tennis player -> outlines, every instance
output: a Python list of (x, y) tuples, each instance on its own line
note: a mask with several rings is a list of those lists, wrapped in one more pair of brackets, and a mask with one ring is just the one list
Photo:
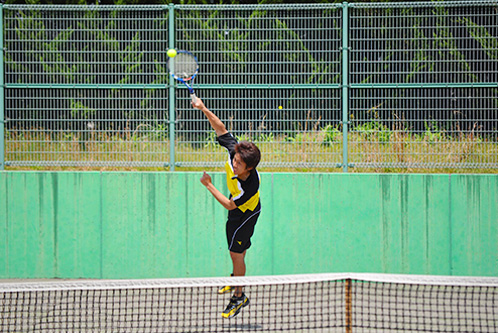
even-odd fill
[[(212, 184), (211, 178), (205, 171), (200, 181), (221, 205), (228, 210), (228, 219), (226, 225), (226, 231), (228, 247), (233, 265), (233, 271), (232, 276), (244, 276), (246, 272), (245, 257), (247, 249), (251, 246), (251, 238), (261, 210), (259, 194), (260, 179), (256, 168), (260, 160), (260, 151), (254, 143), (243, 141), (239, 143), (235, 137), (227, 131), (226, 127), (217, 116), (206, 107), (201, 99), (197, 98), (197, 102), (192, 102), (193, 107), (202, 111), (209, 121), (216, 133), (219, 144), (227, 149), (229, 154), (225, 167), (227, 179), (227, 185), (230, 192), (229, 199)], [(233, 288), (229, 286), (220, 289), (219, 294), (235, 291), (222, 315), (225, 318), (231, 318), (238, 314), (243, 307), (249, 305), (249, 299), (243, 292), (242, 287)]]

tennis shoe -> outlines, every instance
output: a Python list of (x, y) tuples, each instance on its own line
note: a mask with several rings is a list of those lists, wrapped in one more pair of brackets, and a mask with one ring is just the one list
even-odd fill
[(228, 305), (224, 311), (223, 310), (222, 317), (225, 318), (231, 318), (235, 316), (240, 312), (242, 308), (248, 306), (249, 304), (249, 300), (247, 296), (243, 293), (242, 294), (239, 298), (234, 295), (232, 296)]
[[(230, 286), (225, 286), (223, 287), (218, 290), (218, 294), (224, 294), (230, 292), (234, 290), (234, 287)], [(230, 274), (231, 277), (235, 276), (232, 274), (234, 273)]]
[(218, 290), (218, 294), (224, 294), (232, 291), (233, 289), (234, 291), (234, 287), (230, 286), (225, 286), (223, 287)]

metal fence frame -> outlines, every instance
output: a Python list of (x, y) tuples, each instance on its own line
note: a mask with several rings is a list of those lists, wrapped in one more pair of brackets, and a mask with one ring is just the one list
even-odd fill
[[(277, 91), (285, 89), (314, 89), (324, 91), (329, 90), (339, 93), (341, 117), (340, 122), (342, 134), (342, 161), (332, 161), (323, 164), (312, 162), (291, 164), (290, 167), (342, 168), (345, 173), (354, 166), (368, 168), (385, 167), (438, 168), (453, 167), (476, 168), (480, 167), (498, 168), (498, 164), (493, 160), (489, 163), (475, 164), (426, 162), (428, 163), (396, 163), (376, 162), (356, 163), (350, 159), (356, 154), (349, 146), (352, 142), (350, 136), (352, 92), (365, 91), (373, 89), (384, 89), (391, 91), (398, 89), (411, 89), (418, 91), (425, 89), (496, 89), (498, 85), (497, 75), (489, 82), (419, 82), (413, 83), (397, 82), (387, 83), (383, 82), (365, 83), (354, 81), (351, 70), (352, 60), (355, 51), (351, 49), (352, 12), (357, 10), (390, 8), (394, 9), (419, 8), (442, 6), (446, 8), (453, 7), (498, 6), (497, 2), (492, 0), (483, 1), (450, 1), (431, 3), (426, 2), (349, 4), (350, 3), (319, 5), (304, 4), (294, 5), (273, 5), (269, 7), (290, 11), (306, 8), (332, 8), (341, 12), (341, 23), (340, 70), (340, 82), (324, 84), (299, 84), (277, 83), (264, 84), (254, 83), (244, 84), (238, 83), (206, 84), (200, 83), (195, 86), (199, 92), (212, 90), (217, 91), (226, 89), (230, 90), (245, 89)], [(188, 98), (183, 98), (183, 87), (178, 86), (170, 76), (169, 81), (157, 84), (121, 83), (100, 84), (62, 83), (24, 83), (6, 82), (4, 69), (5, 65), (4, 57), (0, 57), (0, 171), (7, 165), (33, 166), (40, 165), (67, 166), (81, 166), (85, 165), (102, 166), (107, 164), (99, 162), (92, 164), (85, 162), (57, 161), (48, 162), (26, 161), (6, 161), (5, 146), (5, 92), (17, 89), (153, 89), (167, 90), (168, 117), (167, 121), (169, 142), (169, 161), (164, 163), (142, 161), (128, 162), (116, 161), (110, 164), (116, 166), (135, 166), (140, 167), (165, 166), (174, 171), (176, 166), (217, 166), (222, 165), (221, 161), (210, 162), (188, 163), (177, 159), (177, 153), (183, 153), (177, 146), (178, 123), (182, 120), (177, 116), (177, 110), (187, 103)], [(177, 5), (171, 4), (167, 6), (126, 6), (128, 11), (150, 9), (167, 12), (168, 35), (167, 40), (168, 48), (178, 48), (176, 23), (178, 23), (177, 14), (183, 11), (211, 11), (218, 10), (229, 11), (254, 10), (262, 7), (258, 5)], [(0, 16), (3, 32), (4, 10), (28, 10), (37, 9), (46, 10), (75, 11), (118, 8), (114, 6), (91, 7), (83, 6), (42, 6), (20, 5), (2, 5)], [(272, 162), (268, 162), (266, 166), (287, 166)], [(0, 33), (0, 45), (4, 45), (4, 35)], [(9, 51), (4, 48), (4, 53)]]

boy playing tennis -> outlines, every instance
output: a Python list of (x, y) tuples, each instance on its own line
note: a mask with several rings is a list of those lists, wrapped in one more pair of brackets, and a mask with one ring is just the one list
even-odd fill
[[(192, 102), (193, 107), (202, 111), (209, 121), (216, 133), (218, 142), (229, 151), (229, 156), (225, 166), (227, 177), (227, 185), (231, 196), (228, 198), (215, 188), (211, 181), (211, 177), (205, 172), (201, 178), (201, 182), (222, 206), (228, 210), (228, 219), (226, 225), (226, 231), (228, 247), (233, 265), (233, 276), (244, 276), (246, 272), (245, 259), (246, 250), (252, 245), (250, 239), (261, 210), (259, 195), (260, 178), (256, 168), (260, 160), (260, 151), (254, 143), (243, 141), (238, 143), (236, 138), (231, 135), (219, 118), (206, 107), (199, 97), (196, 102)], [(238, 314), (242, 307), (249, 305), (249, 300), (240, 287), (233, 288), (228, 286), (219, 290), (219, 293), (229, 292), (235, 289), (228, 305), (222, 314), (223, 318), (231, 318)]]

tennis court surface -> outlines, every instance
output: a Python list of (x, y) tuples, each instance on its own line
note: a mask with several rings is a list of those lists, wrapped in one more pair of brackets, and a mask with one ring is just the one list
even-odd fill
[[(229, 278), (162, 279), (148, 280), (99, 280), (40, 282), (18, 282), (0, 283), (0, 332), (231, 332), (235, 331), (348, 332), (498, 332), (498, 278), (488, 277), (462, 277), (372, 274), (345, 274), (347, 273)], [(220, 316), (230, 298), (230, 294), (218, 295), (218, 287), (225, 285), (245, 285), (244, 290), (251, 303), (232, 319), (225, 319)]]

